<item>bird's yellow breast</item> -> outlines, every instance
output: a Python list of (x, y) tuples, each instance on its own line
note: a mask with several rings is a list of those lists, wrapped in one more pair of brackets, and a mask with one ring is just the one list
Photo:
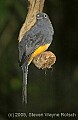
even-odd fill
[(30, 64), (34, 57), (35, 57), (46, 50), (47, 50), (50, 45), (51, 44), (48, 44), (41, 46), (35, 50), (34, 54), (33, 52), (30, 58), (29, 63)]

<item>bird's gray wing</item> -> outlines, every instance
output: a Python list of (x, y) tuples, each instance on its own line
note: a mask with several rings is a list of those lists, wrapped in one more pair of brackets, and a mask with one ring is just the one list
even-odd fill
[(19, 55), (20, 65), (21, 65), (27, 60), (29, 60), (30, 55), (40, 46), (44, 44), (44, 34), (41, 33), (41, 31), (37, 32), (35, 35), (35, 33), (31, 33), (31, 31), (29, 35), (28, 33), (26, 36), (25, 35), (20, 43), (19, 41)]

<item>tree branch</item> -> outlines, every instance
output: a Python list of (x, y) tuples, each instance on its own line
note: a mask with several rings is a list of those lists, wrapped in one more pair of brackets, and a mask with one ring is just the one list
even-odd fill
[(36, 20), (36, 15), (38, 12), (42, 12), (44, 4), (44, 1), (46, 0), (28, 0), (29, 2), (29, 6), (28, 13), (26, 17), (25, 21), (20, 31), (18, 39), (20, 43), (20, 41), (21, 41), (25, 33), (29, 30), (30, 30), (31, 27), (35, 24)]
[(42, 69), (47, 69), (48, 67), (48, 69), (52, 67), (52, 66), (55, 62), (56, 60), (56, 56), (54, 55), (55, 54), (50, 51), (45, 51), (47, 52), (44, 52), (36, 56), (33, 60), (33, 62), (37, 68)]

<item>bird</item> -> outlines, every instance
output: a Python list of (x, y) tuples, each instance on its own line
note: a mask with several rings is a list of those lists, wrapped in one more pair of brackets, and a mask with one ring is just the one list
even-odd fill
[(35, 57), (41, 53), (47, 50), (51, 43), (52, 43), (54, 31), (53, 26), (50, 20), (48, 15), (47, 14), (43, 12), (40, 12), (36, 14), (36, 21), (34, 25), (32, 26), (30, 30), (26, 32), (21, 40), (18, 44), (19, 54), (19, 65), (21, 66), (23, 73), (23, 84), (22, 97), (23, 95), (22, 99), (23, 103), (27, 104), (27, 80), (28, 72), (28, 68), (34, 57)]

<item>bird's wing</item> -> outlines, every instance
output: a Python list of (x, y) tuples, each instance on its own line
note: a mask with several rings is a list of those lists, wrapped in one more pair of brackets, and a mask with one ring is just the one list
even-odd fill
[(39, 47), (44, 44), (44, 39), (45, 39), (44, 35), (40, 30), (39, 32), (35, 34), (30, 32), (30, 34), (28, 34), (25, 36), (24, 36), (22, 40), (19, 44), (19, 55), (20, 65), (21, 65), (27, 60), (28, 61), (31, 54)]

